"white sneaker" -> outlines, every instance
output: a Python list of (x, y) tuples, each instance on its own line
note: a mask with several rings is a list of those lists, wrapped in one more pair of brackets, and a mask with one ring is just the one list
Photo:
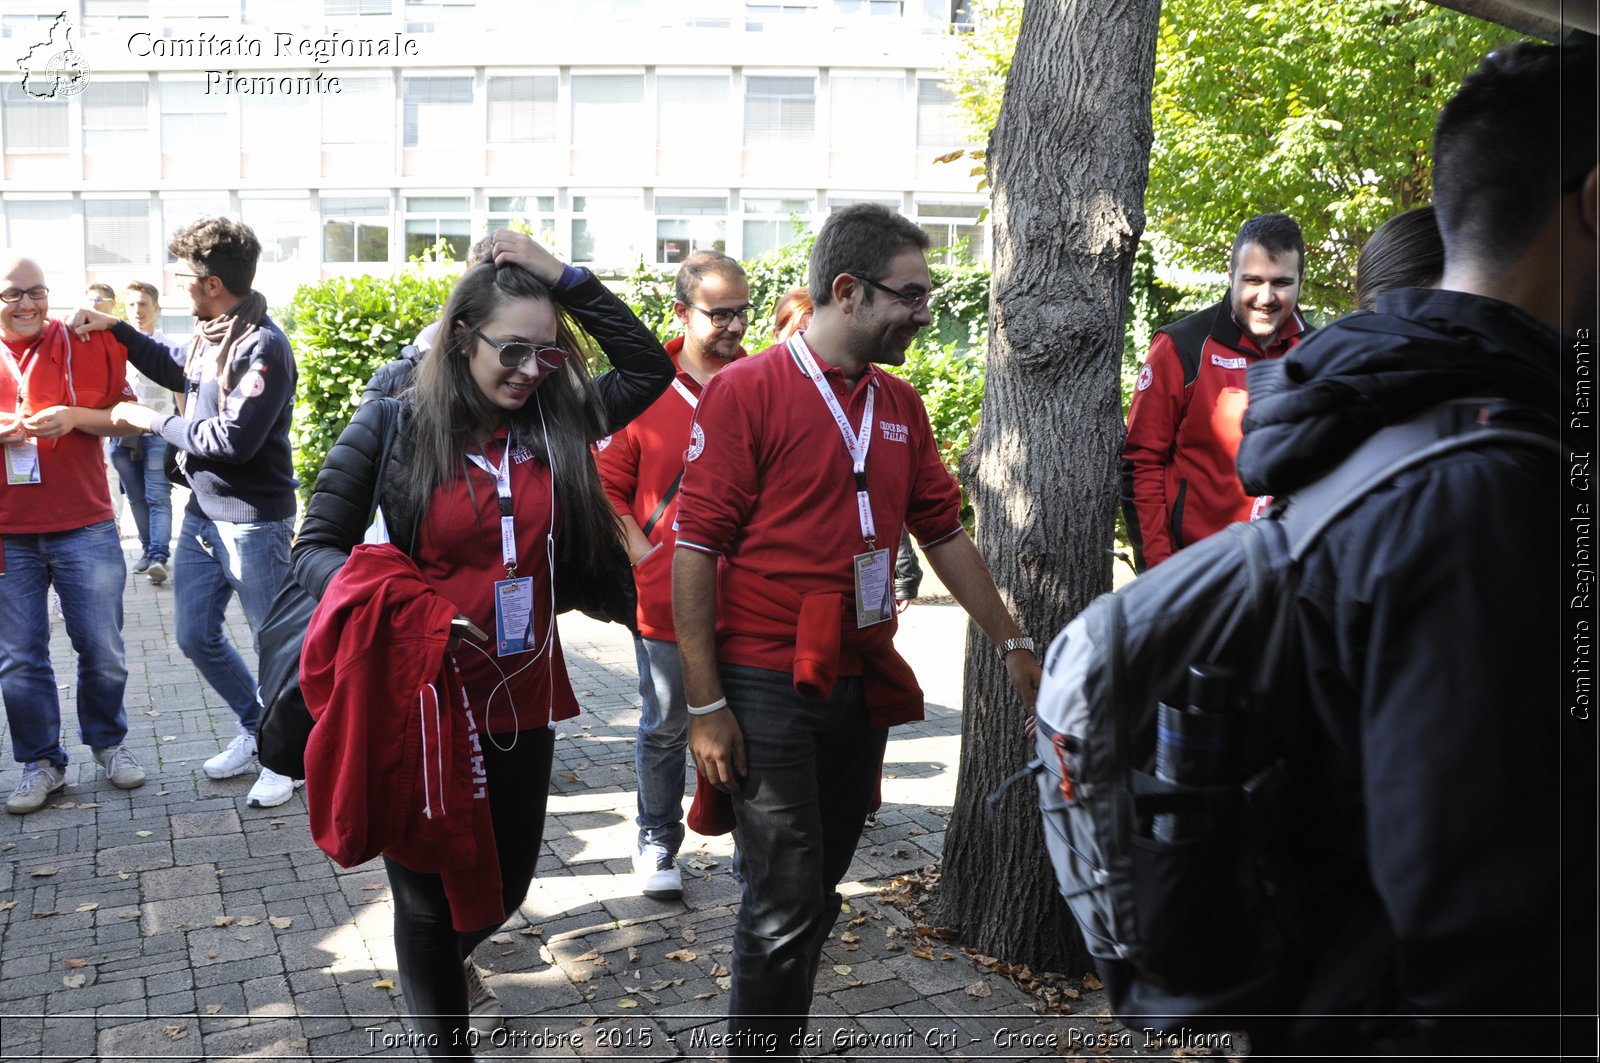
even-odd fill
[(634, 871), (639, 880), (641, 894), (646, 897), (661, 900), (675, 900), (681, 898), (682, 892), (681, 874), (673, 857), (663, 845), (651, 844), (635, 852), (633, 859)]
[(256, 754), (256, 740), (252, 735), (241, 733), (234, 738), (227, 747), (204, 763), (203, 770), (206, 775), (213, 779), (231, 778), (251, 770)]
[(248, 794), (247, 803), (252, 808), (269, 808), (278, 806), (288, 801), (297, 787), (302, 786), (303, 782), (275, 772), (263, 766), (257, 779)]

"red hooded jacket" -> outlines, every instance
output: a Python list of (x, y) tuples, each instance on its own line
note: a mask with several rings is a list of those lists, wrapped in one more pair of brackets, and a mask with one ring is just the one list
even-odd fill
[(460, 611), (425, 583), (415, 563), (397, 547), (359, 544), (325, 590), (308, 627), (301, 663), (301, 687), (314, 724), (305, 752), (307, 802), (313, 839), (339, 865), (351, 868), (383, 853), (409, 869), (441, 874), (456, 931), (469, 932), (502, 921), (505, 915), (478, 729), (459, 677), (445, 653), (451, 619)]

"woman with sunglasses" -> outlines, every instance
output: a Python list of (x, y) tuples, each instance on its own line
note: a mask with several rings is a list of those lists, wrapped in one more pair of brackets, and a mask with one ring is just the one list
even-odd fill
[[(397, 418), (383, 416), (382, 401), (362, 405), (320, 471), (291, 559), (296, 580), (319, 599), (367, 531), (374, 498), (380, 503), (389, 542), (414, 561), (423, 581), (490, 639), (454, 638), (446, 651), (445, 674), (456, 669), (481, 743), (503, 911), (515, 912), (527, 894), (540, 845), (552, 764), (554, 722), (577, 715), (554, 618), (574, 593), (602, 581), (621, 548), (619, 525), (597, 476), (589, 444), (619, 428), (648, 407), (673, 379), (673, 365), (652, 333), (587, 270), (565, 265), (522, 233), (496, 231), (490, 259), (468, 268), (447, 301), (435, 349), (417, 365)], [(407, 1008), (433, 1059), (470, 1057), (469, 998), (476, 1019), (498, 1020), (498, 1009), (469, 956), (504, 920), (463, 933), (459, 911), (453, 927), (450, 876), (417, 871), (384, 854), (394, 904), (396, 953)], [(590, 379), (575, 326), (597, 341), (615, 369)], [(397, 423), (388, 453), (377, 426)]]

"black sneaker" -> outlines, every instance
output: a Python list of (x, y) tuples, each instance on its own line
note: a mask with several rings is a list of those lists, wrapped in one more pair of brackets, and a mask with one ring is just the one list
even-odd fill
[(148, 555), (144, 555), (133, 565), (131, 571), (135, 574), (142, 574), (148, 571), (154, 560)]

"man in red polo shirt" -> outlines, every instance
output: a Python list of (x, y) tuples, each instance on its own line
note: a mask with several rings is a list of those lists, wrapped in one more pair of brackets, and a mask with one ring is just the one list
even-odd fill
[(1123, 511), (1138, 572), (1230, 524), (1254, 518), (1262, 502), (1243, 490), (1235, 465), (1247, 399), (1246, 369), (1255, 362), (1284, 355), (1310, 330), (1297, 305), (1305, 267), (1304, 239), (1295, 220), (1275, 212), (1249, 219), (1237, 235), (1230, 260), (1228, 293), (1219, 303), (1157, 330), (1130, 402), (1123, 465)]
[(127, 675), (122, 629), (126, 570), (109, 495), (103, 436), (111, 434), (109, 406), (134, 397), (126, 382), (126, 349), (108, 336), (73, 337), (61, 322), (47, 317), (49, 292), (38, 263), (0, 251), (0, 449), (5, 461), (0, 483), (0, 686), (16, 760), (25, 767), (5, 809), (23, 815), (43, 807), (51, 794), (65, 786), (68, 755), (61, 742), (60, 704), (50, 651), (49, 588), (57, 590), (68, 635), (77, 654), (77, 707), (80, 735), (114, 786), (129, 790), (144, 784), (146, 774), (124, 743), (128, 730), (124, 702)]
[(666, 345), (678, 371), (672, 386), (640, 417), (596, 445), (600, 477), (624, 527), (638, 595), (636, 656), (642, 705), (636, 744), (638, 835), (633, 864), (643, 896), (666, 900), (680, 898), (683, 884), (675, 859), (684, 839), (683, 810), (687, 724), (681, 668), (672, 617), (671, 575), (678, 493), (694, 412), (703, 388), (718, 371), (744, 353), (741, 344), (750, 309), (747, 277), (736, 260), (715, 251), (696, 251), (684, 261), (676, 277), (674, 312), (684, 334)]
[(805, 334), (724, 368), (707, 386), (695, 415), (680, 498), (674, 574), (674, 612), (690, 718), (689, 749), (706, 784), (730, 797), (745, 886), (734, 939), (729, 1055), (799, 1055), (823, 944), (841, 909), (837, 887), (850, 863), (877, 783), (889, 725), (922, 718), (923, 694), (894, 646), (893, 560), (903, 528), (910, 527), (935, 572), (1002, 654), (1012, 682), (1031, 712), (1040, 667), (959, 519), (960, 490), (939, 460), (927, 414), (914, 388), (873, 363), (897, 365), (929, 316), (928, 238), (917, 225), (878, 205), (858, 204), (831, 216), (817, 237), (808, 277), (816, 315)]

